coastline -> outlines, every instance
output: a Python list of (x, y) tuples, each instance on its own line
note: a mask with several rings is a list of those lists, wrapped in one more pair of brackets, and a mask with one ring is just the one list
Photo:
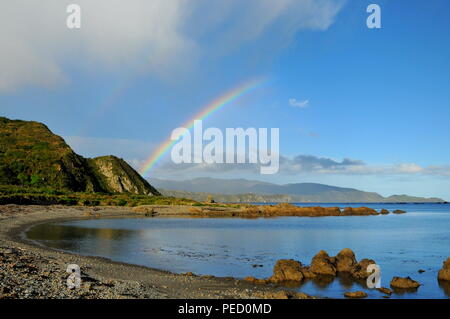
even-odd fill
[[(106, 258), (80, 255), (60, 251), (45, 247), (24, 238), (23, 233), (32, 226), (42, 223), (93, 218), (143, 217), (143, 214), (126, 207), (96, 207), (93, 215), (94, 208), (78, 206), (30, 206), (6, 205), (0, 207), (0, 277), (2, 277), (2, 286), (0, 290), (0, 298), (153, 298), (188, 299), (211, 298), (216, 299), (229, 298), (233, 299), (272, 298), (297, 298), (304, 299), (312, 297), (302, 293), (291, 292), (275, 286), (263, 286), (232, 278), (219, 278), (211, 276), (198, 276), (191, 274), (175, 274), (167, 271), (113, 261)], [(66, 285), (67, 264), (78, 264), (81, 268), (83, 283), (81, 289), (69, 290)], [(189, 216), (186, 212), (187, 206), (155, 206), (159, 217)], [(23, 284), (7, 286), (8, 281)]]

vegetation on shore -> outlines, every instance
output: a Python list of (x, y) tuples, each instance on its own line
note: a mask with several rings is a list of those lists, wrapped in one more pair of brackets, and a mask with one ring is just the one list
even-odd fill
[(145, 205), (203, 205), (193, 200), (173, 197), (140, 195), (128, 193), (118, 193), (114, 194), (104, 193), (78, 192), (74, 192), (62, 190), (57, 190), (50, 188), (37, 188), (25, 186), (4, 185), (0, 185), (0, 205), (10, 204), (27, 205), (71, 205), (94, 206), (127, 206), (131, 207)]

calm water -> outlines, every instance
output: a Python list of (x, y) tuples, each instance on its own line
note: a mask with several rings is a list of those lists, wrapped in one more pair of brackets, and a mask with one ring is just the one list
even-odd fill
[[(307, 265), (319, 250), (323, 249), (333, 256), (345, 247), (351, 248), (356, 254), (357, 259), (368, 258), (374, 259), (382, 268), (382, 285), (388, 287), (392, 276), (409, 276), (423, 284), (416, 292), (393, 294), (391, 298), (450, 298), (450, 288), (438, 284), (437, 273), (445, 259), (450, 256), (450, 205), (436, 204), (409, 204), (399, 205), (375, 204), (368, 207), (406, 210), (408, 214), (380, 216), (325, 217), (317, 218), (285, 217), (269, 219), (248, 219), (226, 218), (217, 219), (161, 218), (93, 219), (35, 226), (27, 233), (28, 237), (50, 247), (86, 255), (102, 256), (118, 261), (148, 266), (180, 273), (191, 271), (197, 274), (211, 274), (217, 276), (250, 277), (270, 277), (275, 260), (283, 258), (293, 258)], [(343, 292), (349, 290), (364, 290), (373, 298), (381, 298), (383, 294), (366, 288), (364, 283), (353, 283), (343, 278), (338, 278), (331, 282), (319, 282), (309, 281), (294, 289), (315, 295), (341, 298)], [(338, 206), (331, 204), (325, 204), (321, 206)], [(254, 263), (263, 266), (254, 268)], [(422, 268), (424, 273), (417, 273)]]

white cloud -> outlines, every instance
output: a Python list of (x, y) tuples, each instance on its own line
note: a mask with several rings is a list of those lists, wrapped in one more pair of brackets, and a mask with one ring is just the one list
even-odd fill
[[(292, 158), (284, 156), (280, 156), (280, 162), (279, 175), (284, 176), (293, 176), (306, 174), (327, 175), (366, 175), (389, 176), (404, 176), (429, 175), (446, 177), (450, 176), (450, 165), (436, 166), (429, 166), (423, 167), (414, 163), (405, 163), (385, 165), (369, 165), (360, 160), (346, 158), (339, 160), (311, 155), (299, 155)], [(169, 175), (174, 176), (199, 176), (203, 173), (204, 176), (226, 176), (230, 174), (245, 174), (256, 178), (259, 174), (259, 164), (181, 164), (177, 165), (167, 161), (155, 169), (155, 174), (159, 176)]]
[(422, 167), (414, 163), (403, 163), (396, 166), (396, 171), (400, 173), (407, 173), (405, 174), (413, 173), (411, 174), (423, 172), (424, 170)]
[(76, 0), (82, 11), (82, 27), (78, 30), (66, 29), (66, 7), (72, 0), (42, 0), (36, 3), (25, 0), (3, 1), (0, 5), (0, 37), (1, 41), (0, 60), (0, 92), (9, 92), (25, 86), (49, 87), (66, 83), (70, 78), (67, 72), (68, 66), (98, 71), (127, 67), (137, 71), (150, 72), (161, 78), (186, 72), (205, 56), (222, 56), (261, 39), (260, 45), (272, 50), (283, 46), (290, 42), (297, 31), (304, 29), (325, 30), (332, 24), (343, 3), (339, 0), (232, 0), (212, 2), (208, 0)]
[(300, 100), (300, 101), (294, 98), (290, 98), (289, 101), (290, 106), (301, 108), (303, 108), (308, 107), (309, 103), (309, 100)]

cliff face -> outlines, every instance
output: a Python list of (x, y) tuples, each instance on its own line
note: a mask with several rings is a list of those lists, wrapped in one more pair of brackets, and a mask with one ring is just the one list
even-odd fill
[(104, 156), (91, 159), (88, 160), (90, 165), (93, 169), (100, 182), (101, 186), (109, 192), (114, 193), (120, 193), (125, 192), (137, 194), (154, 195), (159, 194), (157, 190), (154, 188), (144, 179), (130, 166), (125, 161), (114, 156)]
[(0, 184), (7, 185), (19, 185), (41, 187), (45, 186), (57, 189), (84, 192), (128, 192), (137, 194), (158, 195), (160, 193), (146, 181), (124, 161), (113, 156), (102, 157), (93, 159), (87, 159), (75, 153), (65, 142), (62, 138), (53, 134), (43, 123), (8, 119), (0, 116)]

